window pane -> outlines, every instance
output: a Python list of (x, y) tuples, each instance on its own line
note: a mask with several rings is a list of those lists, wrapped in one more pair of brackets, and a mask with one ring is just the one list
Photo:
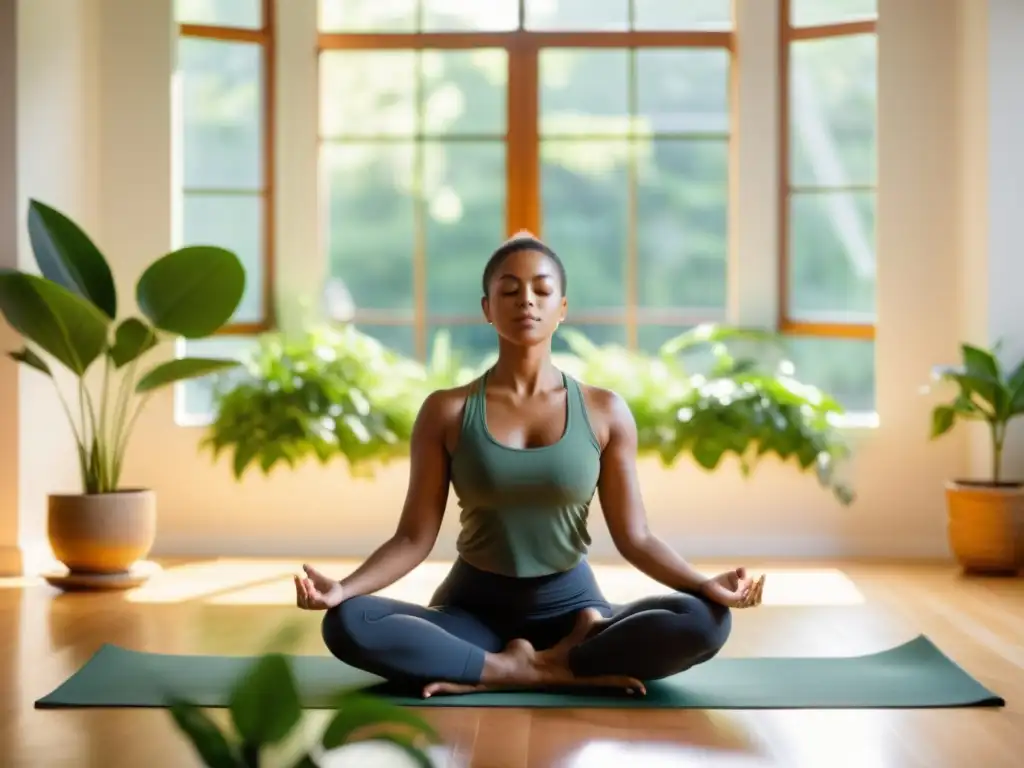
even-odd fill
[(873, 193), (828, 192), (792, 195), (790, 204), (789, 315), (792, 319), (813, 322), (871, 323), (875, 316), (875, 197)]
[[(214, 413), (213, 399), (215, 387), (219, 382), (228, 383), (235, 377), (243, 375), (243, 371), (239, 369), (226, 371), (216, 375), (186, 381), (178, 384), (175, 396), (177, 417), (180, 421), (187, 422), (212, 417)], [(181, 343), (178, 348), (178, 357), (195, 356), (243, 360), (256, 348), (258, 341), (255, 337), (229, 336), (197, 340), (191, 340)]]
[(477, 368), (497, 355), (497, 336), (493, 327), (484, 322), (481, 317), (481, 322), (468, 325), (440, 326), (432, 325), (429, 330), (427, 351), (430, 358), (440, 333), (447, 333), (458, 365), (473, 368)]
[(645, 49), (636, 52), (637, 130), (642, 133), (728, 133), (730, 127), (729, 112), (729, 51), (714, 49), (703, 50)]
[(322, 173), (327, 196), (325, 234), (329, 257), (329, 275), (344, 281), (358, 309), (410, 309), (413, 305), (412, 259), (416, 243), (414, 181), (415, 144), (402, 142), (382, 144), (331, 144), (322, 148)]
[(422, 30), (427, 31), (461, 31), (465, 30), (488, 31), (502, 31), (515, 29), (518, 25), (518, 0), (434, 0), (423, 0), (423, 11)]
[(540, 90), (540, 128), (542, 135), (625, 135), (629, 128), (629, 52), (623, 50), (558, 49), (541, 51), (539, 64)]
[(262, 47), (256, 44), (182, 37), (179, 42), (179, 69), (183, 131), (184, 186), (191, 189), (259, 190), (263, 185), (262, 106), (263, 95), (262, 68)]
[(266, 316), (263, 298), (264, 282), (264, 260), (263, 197), (254, 195), (185, 195), (183, 210), (182, 245), (214, 245), (234, 251), (245, 267), (246, 285), (242, 301), (233, 318), (233, 322), (242, 323), (261, 322)]
[[(570, 321), (562, 324), (561, 328), (568, 328), (584, 335), (594, 344), (599, 345), (613, 344), (625, 346), (626, 340), (625, 325), (615, 324), (578, 324)], [(552, 351), (556, 354), (565, 354), (570, 353), (570, 349), (557, 330), (552, 342)]]
[(259, 28), (263, 26), (262, 11), (262, 0), (175, 0), (175, 18), (178, 23), (249, 28)]
[(480, 311), (481, 275), (487, 257), (504, 241), (506, 212), (505, 161), (505, 143), (495, 142), (430, 142), (424, 145), (424, 194), (427, 252), (427, 306), (430, 313), (477, 315)]
[(795, 368), (795, 378), (805, 383), (818, 387), (838, 400), (849, 413), (870, 413), (875, 411), (875, 346), (872, 340), (801, 337), (789, 337), (786, 342), (787, 350)]
[(379, 325), (357, 322), (356, 327), (360, 332), (376, 339), (382, 344), (392, 350), (409, 358), (415, 358), (415, 342), (414, 331), (411, 325)]
[(567, 270), (569, 306), (577, 310), (623, 307), (626, 300), (624, 284), (628, 221), (628, 169), (631, 143), (627, 140), (613, 142), (553, 140), (543, 142), (541, 178), (543, 237), (561, 258)]
[(731, 28), (733, 23), (731, 8), (732, 0), (634, 0), (634, 28), (640, 30), (721, 30)]
[(504, 50), (479, 49), (451, 51), (432, 50), (422, 53), (421, 70), (423, 78), (425, 131), (432, 135), (477, 135), (504, 136), (506, 132), (506, 99), (508, 68), (507, 54)]
[(716, 140), (659, 140), (637, 142), (638, 166), (637, 222), (638, 250), (638, 302), (643, 307), (724, 309), (726, 300), (728, 193), (728, 142)]
[(319, 29), (324, 32), (413, 32), (416, 28), (416, 12), (417, 0), (319, 0)]
[[(637, 330), (637, 338), (639, 350), (651, 355), (657, 355), (664, 344), (689, 331), (690, 327), (675, 325), (640, 325)], [(706, 346), (684, 352), (678, 358), (689, 375), (706, 374), (711, 370), (713, 362), (713, 356)]]
[(878, 13), (878, 0), (791, 0), (791, 25), (796, 26), (808, 26), (876, 18)]
[(353, 136), (373, 137), (386, 136), (413, 136), (417, 129), (416, 88), (417, 76), (417, 52), (402, 51), (324, 51), (320, 57), (320, 129), (322, 137)]
[(568, 31), (577, 30), (626, 30), (629, 26), (629, 0), (525, 0), (525, 24), (527, 29)]
[(874, 183), (876, 179), (877, 128), (876, 119), (877, 91), (877, 41), (873, 34), (792, 43), (790, 103), (791, 183), (796, 186), (805, 185), (832, 187)]

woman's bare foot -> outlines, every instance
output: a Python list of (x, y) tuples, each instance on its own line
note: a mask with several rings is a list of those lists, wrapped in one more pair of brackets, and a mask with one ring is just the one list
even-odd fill
[(488, 654), (480, 684), (467, 684), (438, 682), (427, 685), (423, 692), (424, 697), (440, 694), (458, 694), (487, 691), (537, 689), (548, 687), (621, 688), (630, 693), (645, 694), (645, 688), (640, 681), (627, 676), (615, 675), (581, 678), (573, 674), (568, 663), (569, 651), (599, 629), (603, 619), (596, 610), (586, 609), (580, 613), (572, 631), (555, 646), (543, 651), (536, 651), (530, 643), (522, 639), (513, 640), (500, 654)]
[(600, 632), (607, 622), (595, 608), (585, 608), (577, 614), (576, 621), (573, 628), (569, 634), (550, 649), (540, 652), (554, 657), (567, 659), (570, 650)]

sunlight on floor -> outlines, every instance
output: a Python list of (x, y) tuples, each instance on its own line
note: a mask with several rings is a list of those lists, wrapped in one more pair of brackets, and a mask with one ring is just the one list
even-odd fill
[[(640, 744), (607, 740), (589, 742), (565, 758), (559, 765), (565, 768), (589, 768), (593, 766), (612, 766), (632, 763), (649, 768), (678, 768), (703, 766), (708, 764), (708, 750), (704, 747), (675, 744)], [(775, 762), (753, 755), (744, 755), (729, 752), (729, 765), (740, 766), (775, 766)]]
[(280, 560), (234, 559), (225, 558), (167, 566), (143, 586), (126, 593), (125, 601), (135, 603), (177, 603), (195, 600), (208, 600), (221, 594), (275, 582), (286, 583), (291, 591), (291, 598), (294, 603), (294, 589), (290, 578), (296, 566)]
[[(133, 603), (173, 603), (197, 601), (212, 605), (291, 605), (295, 599), (292, 575), (298, 573), (297, 565), (286, 561), (224, 559), (168, 566), (145, 585), (126, 594), (125, 599)], [(852, 581), (838, 568), (793, 568), (767, 569), (764, 606), (843, 606), (864, 604), (864, 596)], [(606, 597), (613, 603), (624, 603), (648, 595), (668, 593), (668, 589), (629, 566), (595, 565), (594, 569)], [(406, 577), (378, 594), (425, 605), (451, 566), (449, 562), (436, 561), (423, 564)], [(353, 569), (353, 563), (313, 564), (332, 576), (341, 576)]]

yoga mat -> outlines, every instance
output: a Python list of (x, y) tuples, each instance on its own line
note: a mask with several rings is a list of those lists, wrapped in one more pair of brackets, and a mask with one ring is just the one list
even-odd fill
[[(1005, 701), (979, 683), (945, 655), (926, 637), (920, 636), (904, 644), (878, 653), (855, 657), (813, 658), (717, 658), (667, 679), (647, 684), (647, 695), (535, 692), (481, 693), (425, 699), (387, 695), (388, 700), (402, 705), (454, 707), (728, 709), (867, 708), (918, 708), (1004, 706)], [(52, 692), (35, 703), (37, 708), (78, 707), (164, 707), (170, 696), (182, 696), (203, 707), (226, 707), (233, 682), (253, 661), (252, 657), (202, 656), (151, 654), (105, 644), (79, 671)], [(343, 688), (363, 688), (380, 693), (381, 678), (347, 666), (328, 656), (291, 656), (292, 665), (304, 708), (323, 708)]]

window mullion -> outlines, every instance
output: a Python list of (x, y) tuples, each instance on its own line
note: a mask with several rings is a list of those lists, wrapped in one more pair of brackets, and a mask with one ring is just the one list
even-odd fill
[(416, 114), (416, 136), (413, 154), (413, 173), (414, 245), (412, 257), (413, 269), (414, 350), (417, 358), (426, 361), (428, 354), (427, 301), (427, 278), (426, 211), (427, 205), (425, 183), (425, 144), (423, 136), (425, 132), (425, 100), (423, 74), (423, 51), (419, 49), (416, 53), (416, 78), (414, 95)]
[(539, 165), (540, 161), (539, 114), (539, 49), (527, 35), (518, 32), (508, 50), (506, 169), (507, 199), (506, 225), (509, 235), (521, 229), (527, 229), (539, 235), (542, 228), (540, 205)]
[[(627, 85), (628, 91), (629, 131), (627, 161), (627, 223), (625, 265), (625, 340), (628, 348), (635, 349), (638, 345), (638, 242), (638, 151), (635, 124), (638, 112), (637, 51), (635, 47), (628, 50), (628, 66)], [(630, 9), (631, 18), (634, 11), (632, 2)]]

